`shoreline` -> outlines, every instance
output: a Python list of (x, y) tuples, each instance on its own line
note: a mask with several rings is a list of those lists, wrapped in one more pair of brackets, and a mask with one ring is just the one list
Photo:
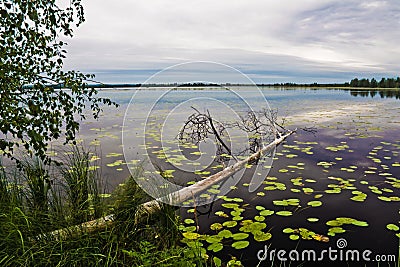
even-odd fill
[(304, 89), (319, 90), (317, 89), (334, 90), (350, 90), (373, 91), (379, 91), (400, 90), (400, 88), (395, 87), (387, 88), (381, 88), (355, 87), (333, 86), (285, 86), (263, 85), (248, 85), (244, 84), (238, 85), (228, 85), (224, 84), (219, 86), (212, 85), (208, 86), (193, 86), (165, 85), (160, 84), (158, 85), (154, 85), (132, 86), (126, 85), (99, 87), (93, 86), (95, 87), (87, 86), (91, 88), (95, 88), (99, 91), (106, 90), (147, 90), (167, 89), (178, 90), (227, 90), (227, 88), (232, 87), (240, 88), (241, 87), (257, 87), (261, 89), (284, 89), (289, 90)]

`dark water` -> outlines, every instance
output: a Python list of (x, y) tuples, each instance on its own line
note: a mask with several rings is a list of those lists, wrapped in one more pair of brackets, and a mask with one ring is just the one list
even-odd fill
[[(280, 119), (284, 118), (287, 129), (299, 128), (297, 132), (277, 148), (271, 170), (262, 166), (251, 175), (242, 174), (234, 189), (226, 195), (231, 198), (240, 198), (241, 202), (237, 202), (241, 219), (236, 216), (238, 226), (222, 228), (239, 233), (244, 220), (257, 221), (260, 211), (255, 208), (259, 205), (275, 214), (258, 219), (267, 225), (262, 232), (273, 234), (271, 239), (264, 241), (255, 241), (251, 232), (246, 240), (251, 243), (244, 249), (232, 249), (233, 238), (222, 239), (224, 249), (212, 254), (228, 261), (233, 255), (247, 266), (299, 266), (319, 266), (322, 262), (316, 263), (311, 261), (285, 262), (267, 260), (259, 262), (256, 254), (266, 246), (272, 249), (299, 250), (313, 249), (318, 253), (325, 249), (338, 249), (336, 242), (343, 237), (348, 245), (341, 250), (356, 249), (361, 253), (367, 249), (371, 251), (371, 261), (377, 255), (399, 255), (399, 231), (390, 231), (385, 227), (389, 224), (399, 225), (400, 193), (400, 147), (399, 90), (368, 90), (300, 89), (268, 88), (261, 90), (271, 108), (277, 111)], [(102, 174), (111, 190), (129, 175), (129, 170), (135, 163), (147, 160), (147, 164), (157, 165), (158, 171), (173, 170), (171, 179), (182, 185), (216, 172), (222, 168), (210, 168), (218, 164), (209, 159), (214, 155), (209, 147), (193, 148), (176, 147), (176, 136), (184, 121), (193, 111), (190, 106), (197, 105), (222, 121), (232, 118), (232, 113), (244, 111), (246, 107), (236, 95), (223, 90), (174, 90), (165, 95), (159, 89), (139, 93), (134, 99), (134, 110), (129, 105), (134, 90), (102, 91), (100, 95), (108, 97), (121, 104), (118, 111), (106, 109), (100, 121), (85, 122), (81, 134), (84, 143), (100, 154), (100, 159), (95, 162), (102, 167)], [(199, 220), (199, 234), (216, 235), (222, 230), (211, 230), (210, 226), (217, 222), (221, 223), (233, 220), (232, 210), (221, 205), (232, 201), (217, 200), (211, 204), (196, 207), (197, 216), (187, 212), (191, 208), (183, 208), (179, 211), (183, 217)], [(301, 227), (318, 234), (308, 240), (300, 238), (293, 242), (282, 230), (289, 227), (298, 232)], [(264, 105), (264, 99), (244, 86), (241, 91), (247, 92), (246, 100), (258, 107)], [(340, 260), (331, 261), (325, 256), (325, 266), (364, 266), (364, 262)], [(326, 223), (344, 216), (354, 221), (365, 222), (368, 226), (358, 226), (352, 223), (333, 226)], [(253, 175), (262, 176), (265, 181), (255, 192), (249, 193), (248, 186)], [(299, 204), (286, 206), (275, 205), (274, 200), (297, 199)], [(231, 145), (242, 145), (241, 138), (232, 133)], [(147, 117), (156, 118), (154, 126), (144, 129)], [(277, 211), (292, 211), (292, 216), (278, 216)], [(343, 233), (329, 234), (332, 227), (340, 227)], [(307, 204), (311, 201), (322, 201), (320, 206), (312, 207)], [(303, 127), (313, 127), (317, 132), (302, 131)], [(163, 96), (154, 104), (154, 93)], [(198, 151), (205, 153), (199, 160), (195, 156)], [(154, 105), (150, 116), (146, 111), (150, 105)], [(146, 174), (157, 176), (155, 168)], [(322, 242), (318, 237), (329, 238), (329, 242)], [(307, 218), (317, 218), (318, 222), (309, 222)], [(281, 184), (280, 189), (273, 189), (277, 182)], [(387, 262), (381, 262), (379, 266), (389, 266)], [(121, 141), (121, 129), (126, 133)], [(367, 265), (377, 266), (375, 260)], [(204, 248), (211, 244), (202, 241)], [(356, 201), (352, 197), (364, 195)], [(214, 213), (221, 215), (221, 211), (228, 216), (222, 217)], [(126, 158), (121, 154), (124, 147)], [(167, 162), (168, 157), (175, 160)], [(198, 160), (198, 165), (192, 163)]]
[[(296, 144), (295, 141), (310, 142), (318, 142), (318, 145), (313, 145), (313, 155), (307, 155), (300, 152), (298, 157), (290, 159), (286, 158), (287, 153), (297, 153), (292, 151), (285, 153), (276, 160), (268, 177), (276, 177), (278, 182), (286, 184), (286, 190), (280, 190), (266, 191), (261, 188), (258, 192), (265, 192), (266, 196), (258, 196), (247, 191), (247, 187), (239, 187), (231, 193), (227, 197), (241, 197), (247, 205), (242, 216), (246, 219), (254, 219), (258, 212), (255, 208), (258, 204), (273, 211), (286, 210), (293, 211), (293, 216), (285, 217), (273, 215), (266, 218), (266, 231), (272, 233), (272, 239), (264, 242), (252, 241), (249, 247), (243, 250), (229, 249), (230, 242), (226, 242), (227, 249), (217, 255), (228, 260), (230, 254), (242, 259), (246, 266), (254, 266), (259, 263), (256, 253), (266, 245), (272, 249), (284, 249), (288, 251), (295, 248), (300, 252), (307, 249), (314, 249), (317, 253), (330, 247), (337, 250), (336, 241), (340, 238), (345, 238), (348, 244), (347, 249), (357, 249), (361, 252), (367, 249), (372, 251), (374, 255), (398, 255), (399, 238), (385, 228), (388, 223), (399, 223), (399, 201), (387, 202), (382, 201), (367, 187), (372, 186), (391, 189), (393, 193), (382, 193), (389, 196), (399, 196), (399, 187), (395, 188), (386, 183), (386, 178), (377, 174), (364, 174), (368, 167), (377, 168), (377, 173), (391, 173), (393, 177), (399, 177), (400, 171), (399, 167), (391, 167), (387, 170), (382, 169), (381, 165), (366, 158), (374, 147), (381, 146), (382, 138), (374, 137), (362, 139), (347, 140), (347, 144), (354, 152), (343, 151), (332, 154), (319, 143), (338, 144), (346, 139), (340, 136), (334, 137), (322, 130), (314, 136), (300, 133), (288, 139), (286, 144)], [(214, 222), (221, 222), (228, 220), (215, 215), (215, 211), (223, 211), (228, 214), (230, 210), (220, 206), (225, 201), (218, 201), (211, 206), (203, 207), (201, 212), (210, 212), (206, 215), (200, 215), (200, 229), (211, 235), (216, 233), (208, 228)], [(319, 234), (325, 235), (330, 239), (328, 243), (311, 240), (291, 241), (289, 235), (281, 233), (286, 227), (295, 228), (306, 228)], [(332, 236), (327, 235), (329, 228), (325, 223), (339, 217), (348, 217), (367, 222), (369, 227), (360, 227), (352, 225), (344, 225), (345, 233)], [(354, 190), (343, 188), (339, 194), (329, 194), (324, 191), (329, 190), (331, 185), (341, 185), (338, 181), (329, 179), (329, 177), (342, 178), (346, 180), (353, 179)], [(300, 200), (300, 207), (280, 207), (273, 204), (273, 200), (291, 199), (296, 198)], [(357, 190), (368, 194), (367, 199), (363, 202), (353, 201), (349, 199), (355, 195), (351, 193)], [(280, 173), (279, 169), (291, 169), (286, 166), (295, 166), (299, 162), (304, 163), (304, 170), (295, 170), (294, 172)], [(315, 195), (324, 195), (319, 199), (323, 205), (315, 208), (306, 206), (309, 201), (315, 200)], [(303, 186), (294, 186), (290, 179), (302, 177), (303, 181), (310, 179), (317, 181), (312, 183), (304, 182)], [(334, 266), (361, 266), (354, 262), (326, 261)], [(309, 194), (292, 192), (291, 189), (300, 189), (311, 188), (315, 191)], [(398, 155), (399, 147), (386, 146), (390, 152), (382, 153)], [(337, 163), (327, 169), (317, 164), (322, 161)], [(398, 161), (399, 157), (394, 157), (384, 163), (389, 166)], [(340, 169), (357, 166), (354, 172), (349, 173)], [(271, 266), (271, 261), (264, 261), (259, 266)], [(318, 218), (319, 222), (309, 222), (306, 218)], [(400, 146), (400, 139), (392, 142)], [(342, 161), (337, 161), (334, 157), (343, 157)], [(360, 181), (367, 181), (369, 185), (362, 185)], [(397, 131), (387, 133), (392, 137)], [(295, 262), (290, 266), (296, 266), (301, 262)], [(237, 227), (229, 230), (233, 231), (239, 231)], [(286, 148), (279, 147), (278, 152)], [(310, 266), (310, 261), (304, 266)], [(376, 266), (375, 262), (370, 266)], [(185, 217), (189, 216), (182, 212)], [(278, 262), (277, 267), (282, 263)]]

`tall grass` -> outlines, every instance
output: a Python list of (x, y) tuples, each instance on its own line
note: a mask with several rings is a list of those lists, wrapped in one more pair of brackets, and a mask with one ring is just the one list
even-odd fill
[[(61, 166), (46, 166), (36, 159), (25, 159), (21, 169), (0, 167), (0, 266), (204, 266), (205, 262), (202, 258), (187, 258), (189, 248), (179, 246), (180, 234), (178, 230), (179, 219), (174, 208), (165, 205), (162, 212), (139, 224), (135, 217), (139, 205), (150, 199), (136, 183), (134, 177), (128, 178), (126, 182), (117, 188), (106, 202), (100, 195), (102, 189), (99, 185), (99, 173), (90, 161), (91, 153), (75, 146), (65, 157)], [(114, 223), (106, 228), (89, 233), (73, 230), (61, 238), (48, 233), (53, 230), (63, 228), (111, 213), (115, 214)], [(138, 167), (134, 176), (143, 176), (143, 169)]]
[(91, 219), (100, 217), (102, 212), (99, 194), (99, 178), (95, 166), (91, 164), (91, 153), (79, 147), (73, 147), (72, 151), (66, 154), (66, 160), (67, 164), (61, 166), (61, 174), (64, 182), (63, 186), (66, 194), (66, 203), (71, 211), (71, 222), (77, 224)]

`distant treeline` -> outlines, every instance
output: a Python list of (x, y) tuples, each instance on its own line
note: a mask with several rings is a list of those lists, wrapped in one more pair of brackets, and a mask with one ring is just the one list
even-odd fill
[(356, 87), (377, 88), (400, 88), (400, 77), (396, 77), (398, 78), (382, 78), (379, 82), (374, 78), (371, 79), (371, 80), (363, 78), (364, 79), (359, 79), (355, 78), (350, 81), (349, 86), (352, 87)]
[[(368, 78), (364, 78), (360, 79), (356, 78), (352, 79), (350, 82), (340, 83), (320, 84), (316, 83), (307, 84), (285, 83), (277, 83), (272, 86), (297, 87), (351, 87), (374, 88), (400, 88), (400, 77), (395, 78), (382, 78), (379, 82), (373, 77), (370, 81)], [(270, 86), (272, 85), (262, 85), (263, 86)]]
[[(352, 79), (350, 82), (340, 83), (311, 83), (307, 84), (289, 83), (257, 84), (257, 86), (264, 87), (310, 87), (315, 88), (322, 87), (339, 88), (343, 87), (374, 88), (400, 88), (400, 77), (395, 78), (382, 78), (378, 81), (373, 77), (370, 81), (368, 78), (364, 78), (360, 79), (356, 78)], [(192, 83), (177, 83), (155, 84), (142, 84), (138, 83), (134, 84), (105, 84), (101, 83), (95, 84), (89, 84), (85, 86), (98, 89), (105, 88), (128, 88), (151, 87), (209, 87), (250, 86), (254, 86), (254, 84), (243, 84), (227, 83), (219, 84), (211, 83), (196, 82)], [(55, 84), (51, 85), (45, 85), (54, 88), (64, 88), (63, 84)], [(22, 88), (33, 88), (33, 85), (27, 85)]]

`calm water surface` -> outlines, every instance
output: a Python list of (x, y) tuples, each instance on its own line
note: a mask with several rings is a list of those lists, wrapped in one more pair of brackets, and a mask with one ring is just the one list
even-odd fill
[[(385, 227), (391, 223), (399, 225), (400, 215), (400, 156), (400, 103), (398, 90), (376, 91), (353, 90), (262, 88), (262, 92), (272, 109), (278, 112), (279, 120), (283, 119), (288, 130), (298, 128), (298, 132), (277, 148), (272, 168), (259, 168), (253, 174), (261, 176), (266, 180), (255, 192), (249, 193), (248, 188), (251, 178), (244, 174), (227, 196), (232, 199), (219, 200), (210, 205), (198, 207), (199, 233), (217, 236), (224, 229), (235, 233), (246, 232), (250, 235), (244, 240), (251, 242), (246, 248), (237, 250), (231, 247), (234, 240), (229, 237), (222, 239), (224, 249), (213, 254), (226, 260), (233, 256), (241, 260), (247, 266), (255, 266), (259, 263), (257, 252), (266, 246), (272, 249), (298, 250), (313, 249), (319, 252), (330, 247), (337, 249), (336, 241), (343, 237), (347, 242), (345, 249), (372, 250), (371, 258), (378, 254), (399, 255), (399, 231), (390, 231)], [(150, 152), (150, 161), (162, 170), (175, 170), (171, 174), (182, 185), (218, 171), (219, 169), (196, 164), (189, 166), (198, 149), (183, 151), (174, 148), (176, 136), (185, 119), (192, 113), (191, 104), (203, 110), (208, 109), (220, 122), (232, 117), (232, 111), (243, 112), (247, 109), (236, 95), (224, 90), (173, 90), (164, 95), (153, 108), (149, 118), (156, 118), (154, 126), (147, 129), (147, 140), (142, 134), (145, 121), (148, 116), (146, 109), (154, 104), (154, 94), (162, 95), (166, 90), (156, 89), (136, 94), (133, 107), (128, 108), (134, 90), (105, 90), (100, 92), (101, 96), (109, 97), (121, 105), (118, 110), (106, 108), (99, 121), (85, 121), (80, 134), (85, 145), (90, 146), (101, 158), (96, 163), (102, 167), (101, 172), (110, 191), (129, 176), (128, 169), (144, 159)], [(257, 221), (262, 224), (260, 232), (273, 234), (271, 239), (255, 241), (254, 232), (248, 231), (242, 226)], [(246, 87), (240, 88), (247, 100), (256, 106), (264, 106), (264, 99)], [(223, 223), (227, 221), (237, 221), (236, 226), (215, 230), (215, 223)], [(157, 122), (161, 118), (168, 121), (163, 129), (163, 139), (158, 140), (159, 128)], [(195, 218), (190, 208), (183, 208), (179, 211), (184, 218)], [(202, 147), (205, 162), (209, 162), (213, 154), (207, 146)], [(268, 260), (261, 262), (259, 266), (286, 266), (275, 260), (274, 264)], [(354, 262), (335, 261), (335, 266), (361, 266)], [(189, 175), (181, 169), (185, 164), (198, 173)], [(239, 137), (232, 133), (232, 144), (240, 147)], [(263, 209), (274, 211), (271, 215), (260, 216)], [(306, 127), (316, 128), (315, 134), (300, 129)], [(122, 154), (123, 146), (129, 158), (128, 163)], [(282, 233), (285, 228), (293, 229), (292, 233)], [(122, 129), (126, 137), (122, 145), (121, 136)], [(126, 123), (123, 129), (124, 114), (127, 110)], [(158, 151), (168, 148), (162, 157)], [(203, 241), (205, 249), (211, 244)], [(168, 162), (164, 156), (175, 159)], [(311, 231), (315, 234), (307, 236), (307, 231)], [(290, 264), (296, 267), (301, 261)], [(165, 118), (173, 109), (173, 115)], [(149, 171), (148, 175), (158, 175)]]

